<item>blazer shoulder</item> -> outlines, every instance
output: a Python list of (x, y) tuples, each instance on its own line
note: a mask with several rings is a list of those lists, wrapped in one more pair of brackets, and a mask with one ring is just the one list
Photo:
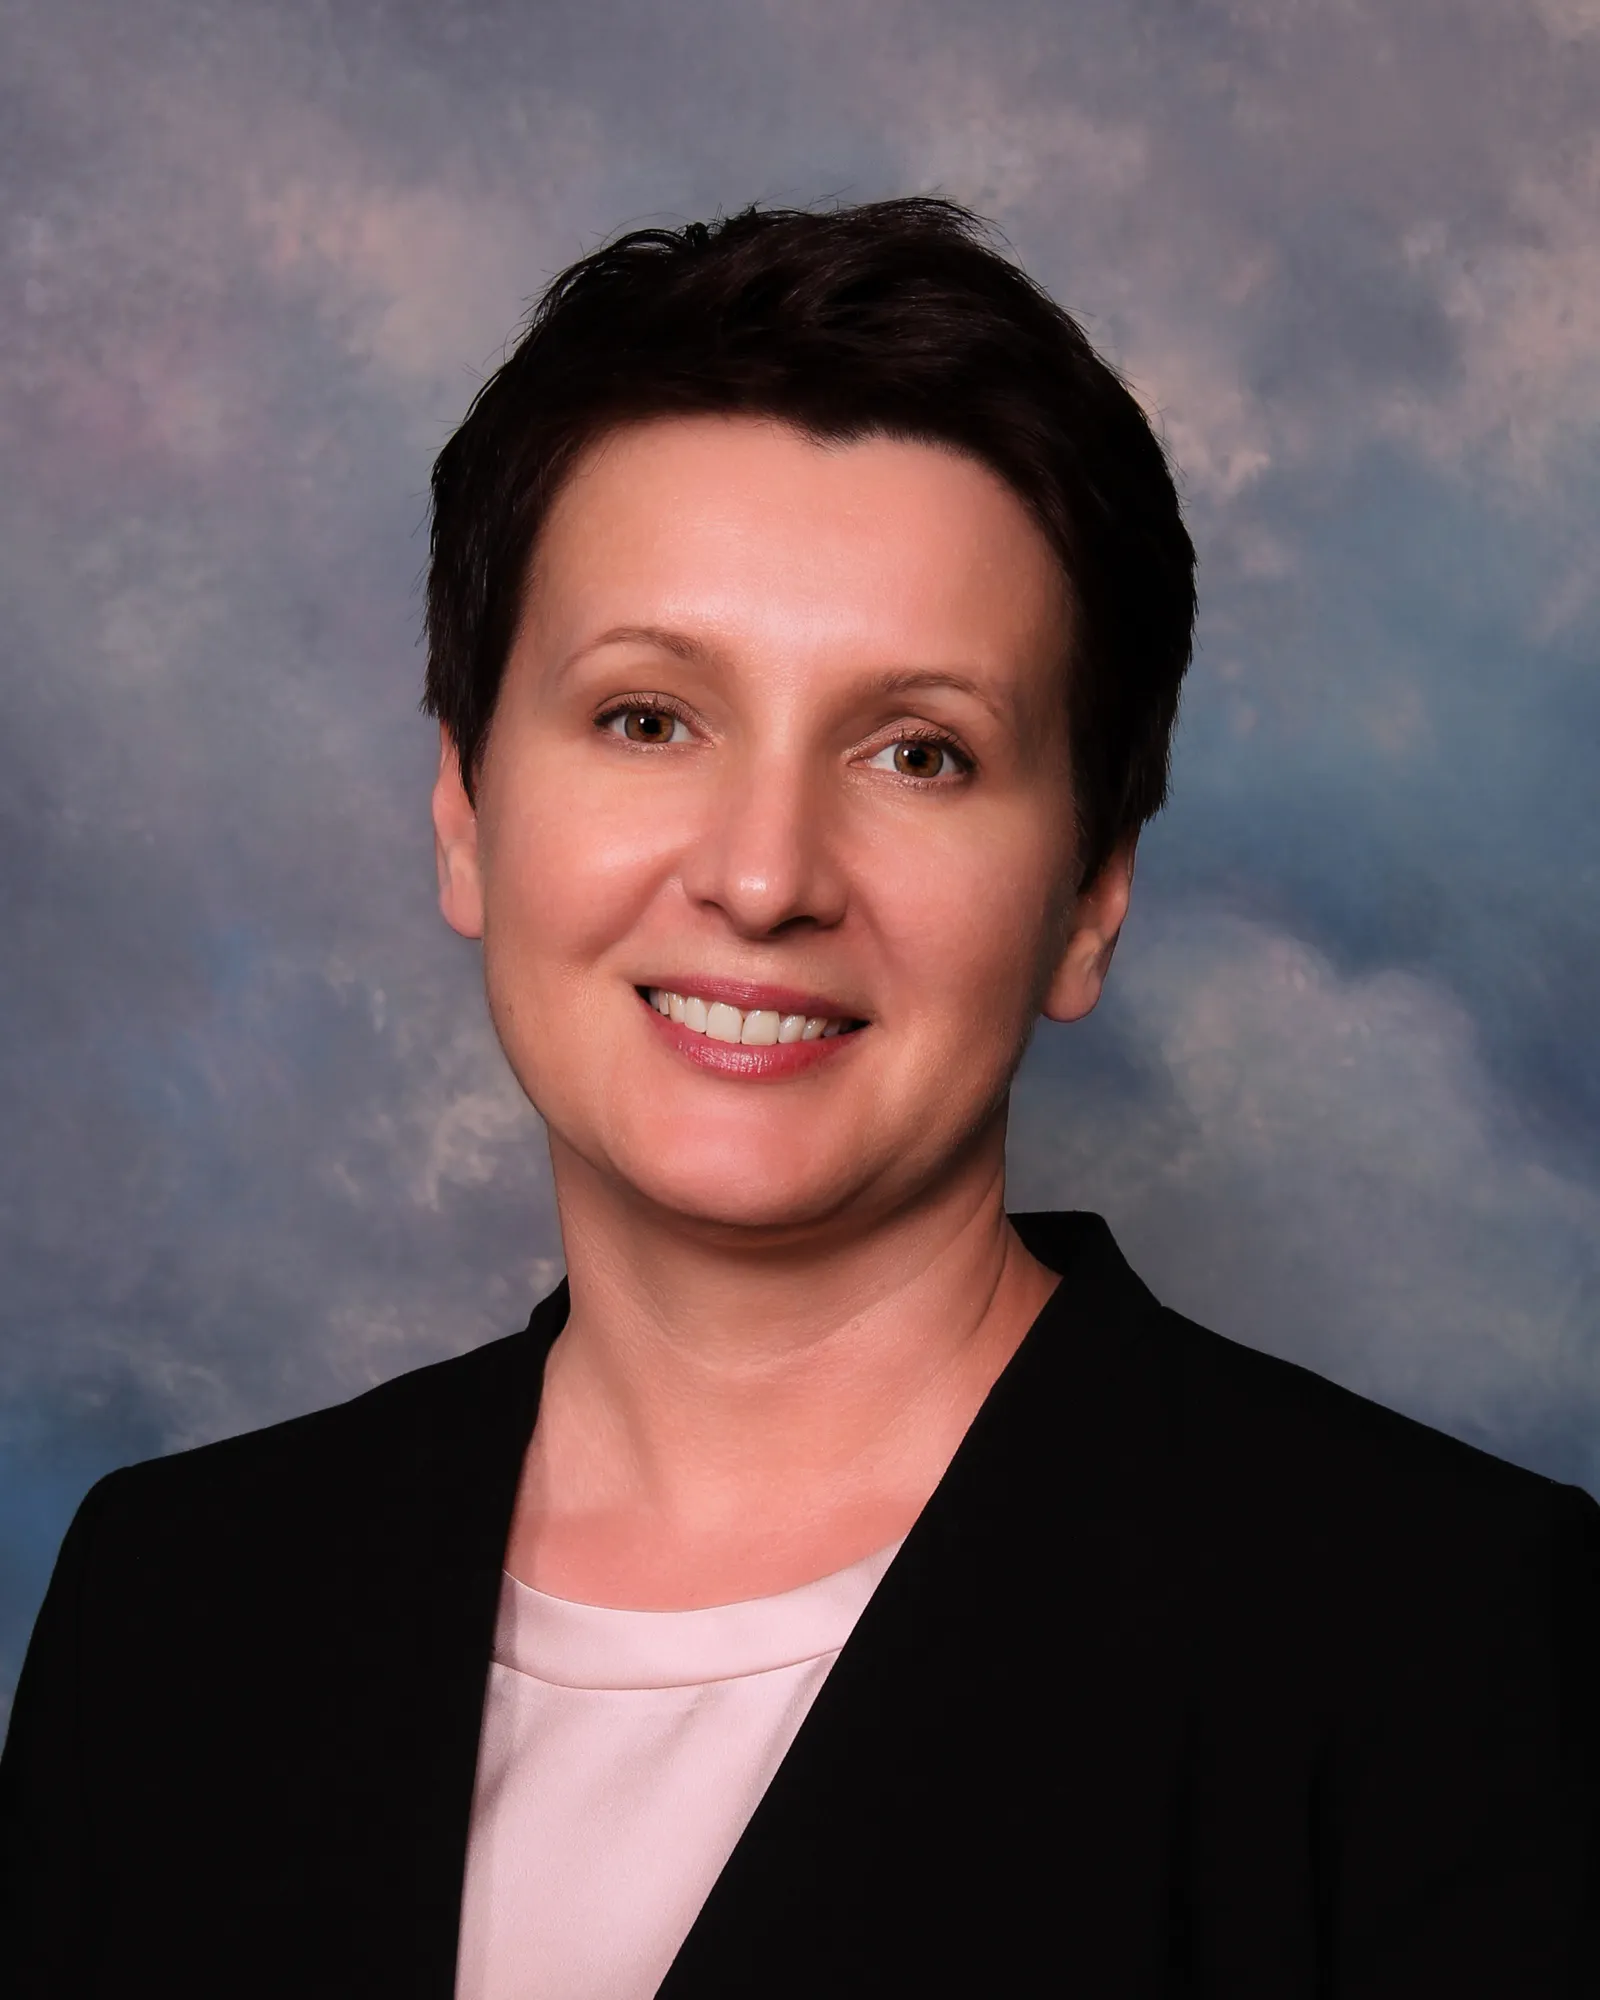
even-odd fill
[(531, 1422), (547, 1348), (566, 1315), (554, 1294), (537, 1308), (526, 1327), (450, 1357), (413, 1368), (334, 1405), (112, 1471), (97, 1482), (83, 1504), (91, 1518), (190, 1517), (221, 1508), (240, 1524), (283, 1499), (296, 1509), (360, 1485), (370, 1489), (410, 1478), (438, 1459), (471, 1451), (474, 1436), (494, 1432), (523, 1405)]
[[(1161, 1449), (1182, 1465), (1183, 1490), (1196, 1500), (1236, 1491), (1263, 1517), (1271, 1510), (1379, 1509), (1427, 1519), (1435, 1510), (1450, 1518), (1595, 1511), (1590, 1497), (1360, 1394), (1304, 1366), (1216, 1332), (1162, 1303), (1129, 1264), (1103, 1218), (1091, 1212), (1041, 1213), (1011, 1217), (1030, 1249), (1065, 1275), (1060, 1295), (1084, 1308), (1071, 1339), (1053, 1344), (1064, 1390), (1096, 1378), (1109, 1387), (1110, 1407), (1121, 1407), (1130, 1447), (1162, 1437)], [(1090, 1375), (1073, 1374), (1076, 1351), (1095, 1357)]]
[(1286, 1546), (1294, 1542), (1306, 1554), (1338, 1548), (1367, 1569), (1401, 1575), (1455, 1567), (1464, 1578), (1479, 1564), (1484, 1572), (1551, 1543), (1577, 1544), (1591, 1568), (1600, 1542), (1600, 1506), (1583, 1490), (1539, 1474), (1344, 1387), (1310, 1369), (1222, 1335), (1160, 1305), (1146, 1319), (1147, 1336), (1161, 1353), (1188, 1478), (1205, 1515), (1223, 1514)]

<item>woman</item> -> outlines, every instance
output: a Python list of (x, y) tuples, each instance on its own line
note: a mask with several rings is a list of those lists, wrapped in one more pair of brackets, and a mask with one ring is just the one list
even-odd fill
[(436, 467), (428, 699), (443, 741), (434, 805), (443, 914), (483, 948), (488, 1004), (512, 1069), (547, 1123), (568, 1275), (522, 1333), (297, 1422), (110, 1476), (70, 1529), (27, 1661), (4, 1767), (4, 1944), (15, 1992), (607, 1997), (1051, 1991), (1120, 1995), (1572, 1995), (1595, 1992), (1597, 1518), (1594, 1504), (1187, 1323), (1153, 1301), (1094, 1216), (1005, 1214), (1006, 1098), (1035, 1019), (1076, 1020), (1095, 1005), (1128, 904), (1138, 830), (1158, 807), (1193, 617), (1192, 554), (1163, 458), (1133, 400), (1077, 329), (948, 203), (912, 200), (634, 234), (564, 273)]

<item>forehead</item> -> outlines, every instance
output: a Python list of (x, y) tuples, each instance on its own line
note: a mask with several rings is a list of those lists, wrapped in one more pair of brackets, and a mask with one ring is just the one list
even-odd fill
[(890, 437), (820, 442), (777, 420), (737, 416), (662, 419), (614, 431), (584, 452), (560, 491), (538, 541), (528, 613), (553, 645), (577, 645), (610, 624), (683, 624), (732, 642), (895, 656), (960, 653), (969, 664), (1005, 672), (1040, 657), (1059, 667), (1067, 610), (1065, 581), (1053, 550), (1021, 499), (989, 466), (941, 445)]

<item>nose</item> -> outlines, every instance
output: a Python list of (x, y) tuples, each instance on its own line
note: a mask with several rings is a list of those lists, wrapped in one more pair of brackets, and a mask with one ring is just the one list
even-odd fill
[(838, 851), (838, 814), (830, 812), (827, 787), (808, 771), (802, 757), (768, 745), (740, 758), (730, 758), (706, 802), (706, 813), (684, 860), (683, 886), (692, 903), (719, 911), (737, 933), (755, 940), (803, 926), (832, 927), (843, 918), (847, 900), (846, 876)]

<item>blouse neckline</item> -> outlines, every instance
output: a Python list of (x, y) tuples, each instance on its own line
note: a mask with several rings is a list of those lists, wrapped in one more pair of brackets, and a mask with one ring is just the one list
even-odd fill
[(700, 1685), (783, 1669), (838, 1652), (902, 1544), (898, 1541), (847, 1567), (779, 1594), (689, 1610), (655, 1611), (589, 1605), (540, 1592), (504, 1572), (493, 1656), (496, 1664), (553, 1686), (624, 1691)]

